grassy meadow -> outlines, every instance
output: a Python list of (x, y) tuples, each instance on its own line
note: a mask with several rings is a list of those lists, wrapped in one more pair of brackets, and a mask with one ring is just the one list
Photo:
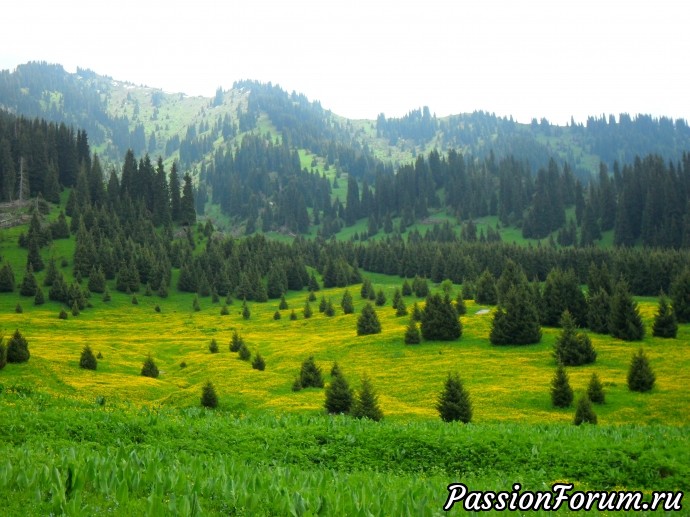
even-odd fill
[[(555, 366), (551, 351), (559, 329), (545, 328), (539, 345), (496, 347), (488, 341), (493, 309), (468, 301), (460, 340), (404, 345), (403, 336), (410, 316), (396, 317), (390, 301), (402, 278), (365, 273), (387, 296), (386, 306), (375, 307), (383, 329), (380, 335), (356, 336), (356, 320), (365, 302), (359, 297), (360, 285), (350, 286), (356, 314), (344, 315), (339, 305), (345, 288), (321, 289), (312, 305), (313, 317), (302, 316), (308, 292), (290, 292), (279, 320), (273, 319), (280, 300), (249, 304), (251, 317), (245, 321), (237, 299), (222, 316), (223, 301), (200, 298), (201, 311), (193, 311), (193, 296), (171, 288), (168, 299), (136, 293), (138, 305), (109, 282), (111, 302), (93, 293), (90, 308), (63, 321), (57, 317), (62, 305), (48, 301), (41, 306), (15, 292), (0, 294), (0, 332), (7, 338), (18, 328), (28, 341), (31, 358), (26, 364), (8, 364), (0, 373), (0, 493), (12, 493), (5, 515), (93, 515), (107, 512), (116, 515), (442, 515), (449, 482), (463, 482), (475, 490), (509, 490), (515, 481), (532, 490), (547, 490), (555, 482), (574, 482), (577, 489), (638, 490), (687, 490), (690, 470), (688, 447), (690, 359), (690, 325), (681, 326), (677, 339), (665, 340), (650, 336), (657, 299), (637, 298), (648, 333), (643, 342), (627, 343), (604, 335), (590, 334), (598, 355), (595, 364), (567, 369), (576, 397), (585, 390), (592, 372), (598, 373), (606, 391), (606, 404), (594, 406), (600, 425), (573, 427), (574, 408), (553, 409), (549, 389)], [(291, 390), (303, 360), (313, 354), (326, 379), (335, 360), (354, 389), (366, 373), (377, 391), (385, 419), (378, 423), (324, 415), (324, 389)], [(458, 371), (471, 395), (475, 413), (471, 424), (444, 424), (434, 406), (449, 372)], [(650, 394), (631, 393), (625, 380), (632, 355), (642, 345), (658, 380)], [(0, 255), (13, 266), (18, 284), (22, 278), (27, 253), (16, 246), (21, 227), (2, 232)], [(233, 331), (241, 334), (253, 355), (260, 351), (267, 364), (260, 372), (228, 350)], [(62, 271), (70, 282), (73, 239), (55, 241), (42, 255), (68, 261)], [(212, 380), (220, 399), (215, 411), (200, 408), (201, 386)], [(80, 352), (87, 343), (100, 358), (96, 372), (79, 369)], [(158, 380), (139, 376), (146, 355), (151, 354), (161, 372)], [(328, 317), (317, 310), (322, 296), (333, 301), (337, 315)], [(424, 299), (404, 297), (408, 310)], [(211, 339), (218, 341), (219, 354), (208, 351)]]

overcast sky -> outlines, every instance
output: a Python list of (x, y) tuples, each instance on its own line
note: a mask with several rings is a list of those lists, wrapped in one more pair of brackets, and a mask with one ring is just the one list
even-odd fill
[(425, 104), (439, 116), (482, 110), (513, 117), (522, 122), (543, 117), (562, 125), (570, 120), (585, 121), (588, 115), (640, 113), (690, 120), (690, 29), (690, 7), (685, 1), (537, 0), (308, 0), (180, 1), (119, 0), (114, 2), (87, 0), (23, 0), (2, 5), (3, 21), (0, 31), (0, 69), (9, 69), (33, 59), (62, 64), (71, 72), (79, 66), (114, 78), (188, 94), (212, 96), (219, 85), (228, 90), (237, 79), (254, 79), (273, 83), (320, 101), (323, 107), (350, 118), (375, 118), (380, 112), (397, 117)]

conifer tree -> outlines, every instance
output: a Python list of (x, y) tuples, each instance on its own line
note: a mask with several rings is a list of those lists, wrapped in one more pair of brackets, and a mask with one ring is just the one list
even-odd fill
[(290, 320), (292, 321), (296, 321), (298, 318), (296, 313), (294, 309), (292, 309), (290, 315)]
[(33, 267), (29, 264), (24, 277), (20, 286), (20, 294), (23, 296), (35, 296), (38, 286), (36, 279), (33, 272)]
[(218, 343), (217, 342), (215, 338), (212, 338), (212, 339), (209, 345), (209, 351), (212, 353), (218, 353), (219, 351)]
[(19, 314), (23, 313), (23, 308), (20, 303), (17, 303), (15, 307), (15, 313)]
[(216, 393), (215, 388), (211, 381), (209, 379), (202, 388), (202, 393), (200, 402), (202, 406), (208, 408), (212, 409), (217, 407), (218, 403), (218, 398)]
[(587, 394), (591, 402), (598, 404), (603, 404), (605, 401), (605, 394), (600, 380), (595, 371), (591, 377), (588, 386), (587, 390)]
[(350, 314), (354, 313), (353, 298), (348, 289), (346, 289), (343, 294), (341, 301), (341, 306), (344, 314)]
[(673, 281), (670, 288), (670, 294), (673, 310), (679, 323), (690, 323), (690, 267), (686, 267)]
[(322, 296), (320, 300), (319, 307), (318, 306), (319, 312), (324, 313), (326, 310), (328, 304), (326, 299), (325, 296)]
[(384, 292), (383, 289), (379, 289), (376, 294), (375, 302), (377, 306), (383, 306), (385, 305), (387, 300)]
[(367, 303), (361, 312), (357, 322), (357, 336), (376, 334), (381, 332), (381, 326), (377, 315), (371, 303)]
[(0, 270), (0, 292), (13, 292), (15, 288), (15, 279), (13, 271), (9, 263), (5, 263)]
[(417, 303), (418, 302), (414, 302), (413, 305), (411, 315), (412, 320), (416, 322), (420, 322), (422, 317), (422, 312)]
[(427, 297), (424, 310), (421, 315), (421, 333), (425, 340), (444, 340), (446, 341), (460, 339), (462, 332), (462, 327), (457, 312), (450, 299), (447, 294), (443, 298), (438, 294), (433, 294)]
[(7, 344), (7, 363), (20, 363), (27, 362), (31, 356), (28, 347), (28, 341), (23, 336), (17, 328)]
[(251, 313), (246, 301), (247, 300), (243, 300), (242, 311), (242, 313), (243, 319), (247, 320), (251, 318)]
[(80, 358), (80, 368), (84, 369), (95, 370), (97, 369), (97, 360), (92, 350), (88, 344), (83, 349)]
[(376, 421), (380, 421), (383, 417), (383, 413), (380, 407), (377, 394), (368, 376), (365, 374), (362, 378), (361, 385), (352, 406), (352, 415), (356, 418), (367, 418)]
[(281, 299), (279, 305), (279, 310), (284, 310), (288, 309), (288, 305), (284, 295), (283, 293), (281, 296)]
[(88, 287), (91, 292), (99, 293), (103, 293), (105, 289), (106, 285), (106, 281), (105, 276), (101, 267), (96, 268), (96, 266), (93, 266), (90, 273), (89, 278)]
[(414, 293), (413, 292), (412, 288), (406, 277), (403, 282), (402, 287), (402, 295), (405, 296), (410, 296)]
[(7, 348), (2, 337), (0, 337), (0, 370), (1, 370), (6, 366), (7, 362)]
[(612, 336), (628, 341), (642, 340), (645, 333), (644, 327), (637, 304), (633, 299), (628, 290), (626, 282), (621, 278), (615, 287), (611, 303), (610, 332)]
[(398, 303), (396, 309), (396, 317), (401, 317), (407, 315), (408, 313), (404, 300), (401, 298)]
[(281, 319), (281, 314), (279, 310), (276, 310), (273, 315), (273, 319), (276, 320), (276, 321)]
[(675, 313), (669, 304), (667, 299), (662, 291), (659, 301), (658, 310), (653, 323), (653, 334), (655, 337), (668, 338), (674, 338), (677, 336), (678, 324)]
[(303, 311), (304, 318), (306, 319), (311, 318), (311, 317), (313, 314), (313, 312), (309, 303), (309, 301), (308, 300), (305, 304)]
[(252, 368), (260, 371), (264, 371), (265, 369), (265, 361), (264, 359), (259, 352), (257, 352), (252, 362)]
[(36, 293), (34, 297), (34, 305), (39, 306), (39, 305), (43, 305), (45, 302), (45, 297), (43, 291), (41, 287), (37, 287)]
[(238, 352), (238, 356), (240, 360), (247, 361), (249, 361), (251, 357), (251, 353), (249, 349), (246, 345), (247, 344), (242, 343), (239, 348)]
[(421, 278), (418, 276), (414, 277), (412, 285), (412, 289), (416, 297), (421, 298), (426, 298), (429, 294), (429, 289), (428, 282), (426, 278)]
[(475, 288), (475, 303), (482, 305), (493, 305), (497, 304), (498, 299), (497, 295), (496, 280), (488, 269), (482, 273), (477, 281)]
[(641, 347), (633, 357), (629, 369), (627, 377), (627, 383), (630, 391), (644, 392), (649, 391), (652, 389), (655, 383), (656, 377), (652, 370), (647, 357), (642, 348)]
[(490, 342), (495, 345), (508, 345), (512, 344), (519, 345), (538, 343), (541, 339), (541, 331), (539, 314), (533, 302), (528, 287), (524, 285), (517, 285), (511, 287), (505, 297), (505, 301), (494, 313), (490, 335)]
[(333, 317), (335, 314), (335, 309), (332, 302), (330, 298), (327, 301), (326, 306), (324, 311), (323, 311), (325, 315), (329, 317)]
[(184, 182), (180, 204), (180, 217), (179, 222), (183, 225), (187, 225), (191, 226), (196, 224), (196, 215), (192, 182), (191, 176), (187, 172), (184, 176)]
[(244, 343), (244, 339), (240, 336), (236, 329), (235, 331), (234, 329), (231, 339), (229, 347), (230, 352), (238, 352), (240, 348)]
[(610, 295), (601, 287), (594, 293), (590, 293), (587, 302), (588, 307), (587, 312), (587, 324), (591, 331), (600, 334), (608, 334), (610, 331), (610, 323), (611, 301)]
[(566, 309), (561, 318), (560, 324), (562, 329), (554, 344), (554, 356), (557, 363), (561, 363), (565, 366), (576, 366), (593, 363), (596, 358), (596, 352), (593, 347), (591, 340), (586, 333), (577, 331), (575, 320), (567, 309)]
[(574, 425), (581, 425), (582, 423), (597, 424), (597, 416), (593, 409), (591, 400), (587, 394), (583, 394), (578, 400), (574, 420)]
[(463, 300), (473, 300), (475, 297), (475, 291), (474, 284), (469, 281), (464, 281), (462, 285), (461, 295)]
[(552, 383), (551, 394), (552, 406), (562, 408), (569, 407), (572, 403), (574, 395), (571, 387), (569, 383), (569, 379), (565, 367), (561, 364), (559, 364), (556, 370)]
[(400, 303), (404, 303), (400, 289), (396, 288), (393, 296), (392, 303), (391, 305), (393, 309), (398, 309)]
[(150, 354), (149, 354), (143, 364), (141, 371), (141, 376), (144, 376), (154, 378), (158, 378), (159, 374), (159, 370), (155, 362)]
[(565, 310), (569, 311), (577, 325), (583, 326), (587, 324), (587, 304), (574, 272), (571, 268), (565, 272), (555, 267), (547, 276), (542, 295), (541, 312), (541, 324), (549, 326), (555, 326), (559, 324), (561, 316)]
[(444, 388), (439, 397), (437, 402), (436, 407), (442, 420), (446, 422), (455, 421), (459, 421), (466, 423), (471, 422), (473, 410), (469, 394), (465, 388), (457, 372), (455, 373), (449, 373), (447, 380), (445, 381)]
[(457, 312), (459, 316), (465, 315), (467, 312), (467, 308), (465, 303), (465, 299), (463, 298), (462, 293), (459, 293), (455, 301), (456, 301), (455, 306)]
[(348, 383), (342, 373), (337, 374), (339, 375), (332, 376), (332, 379), (325, 391), (325, 408), (327, 413), (332, 414), (349, 414), (353, 403), (353, 393)]
[(405, 344), (419, 344), (421, 341), (421, 337), (420, 332), (416, 323), (414, 319), (411, 319), (406, 329), (404, 336), (404, 340)]
[(301, 387), (304, 388), (313, 387), (322, 388), (324, 385), (321, 369), (316, 364), (313, 356), (311, 356), (302, 363), (299, 376), (299, 382)]

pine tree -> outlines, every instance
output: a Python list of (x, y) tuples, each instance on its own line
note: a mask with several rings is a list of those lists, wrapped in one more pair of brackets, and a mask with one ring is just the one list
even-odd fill
[(673, 310), (679, 323), (690, 323), (690, 267), (686, 267), (673, 281), (670, 288), (670, 294)]
[(180, 224), (192, 226), (196, 223), (196, 215), (192, 182), (191, 176), (187, 172), (184, 176), (184, 182), (180, 204)]
[(414, 293), (413, 292), (412, 288), (407, 279), (406, 278), (403, 282), (402, 287), (402, 295), (405, 296), (410, 296)]
[(415, 321), (411, 319), (406, 329), (404, 336), (404, 340), (405, 344), (419, 344), (421, 341), (421, 336), (417, 325)]
[(97, 360), (91, 349), (89, 345), (86, 345), (82, 351), (80, 358), (80, 368), (84, 369), (95, 370), (97, 369)]
[(378, 396), (366, 373), (362, 378), (361, 385), (353, 404), (352, 409), (352, 415), (356, 418), (367, 418), (376, 421), (380, 421), (383, 417), (383, 413), (379, 405)]
[(384, 291), (381, 289), (379, 289), (376, 294), (375, 302), (377, 306), (383, 306), (385, 305), (387, 300)]
[(417, 303), (418, 302), (414, 302), (413, 304), (411, 316), (412, 320), (416, 322), (420, 322), (422, 317), (422, 312)]
[(666, 297), (662, 291), (659, 301), (658, 310), (653, 323), (653, 334), (655, 337), (668, 338), (674, 338), (677, 336), (678, 326), (677, 318)]
[(17, 328), (15, 332), (8, 342), (7, 347), (7, 363), (20, 363), (27, 362), (31, 356), (28, 347), (28, 342), (22, 335)]
[(218, 353), (219, 351), (218, 343), (217, 342), (215, 338), (212, 338), (212, 339), (209, 345), (209, 351), (212, 353)]
[(151, 355), (149, 354), (143, 364), (141, 371), (141, 376), (144, 376), (152, 378), (158, 378), (159, 374), (158, 368), (153, 359)]
[(642, 340), (645, 333), (644, 327), (637, 304), (629, 293), (627, 285), (622, 278), (615, 286), (614, 293), (611, 303), (610, 332), (612, 336), (628, 341)]
[(292, 309), (289, 317), (291, 321), (296, 321), (298, 318), (296, 313), (294, 309)]
[(207, 381), (202, 388), (202, 393), (200, 402), (203, 407), (210, 408), (212, 409), (217, 407), (218, 403), (218, 398), (214, 386), (211, 381)]
[(460, 339), (462, 332), (462, 326), (455, 308), (447, 295), (442, 298), (439, 294), (434, 294), (427, 297), (424, 310), (421, 315), (421, 333), (425, 340), (444, 340), (446, 341)]
[(578, 400), (574, 420), (574, 425), (581, 425), (582, 423), (597, 424), (597, 416), (593, 410), (592, 403), (588, 395), (584, 393)]
[(591, 377), (588, 386), (587, 390), (587, 394), (589, 398), (593, 403), (602, 404), (605, 402), (605, 394), (600, 380), (595, 371)]
[(630, 391), (645, 392), (650, 391), (654, 386), (656, 378), (652, 370), (647, 357), (642, 348), (640, 348), (637, 353), (633, 356), (627, 376), (627, 383)]
[(396, 309), (396, 317), (401, 317), (407, 315), (408, 313), (404, 300), (401, 298), (398, 303)]
[(324, 313), (326, 310), (328, 304), (326, 299), (325, 296), (322, 296), (318, 307), (320, 313)]
[(247, 320), (251, 318), (251, 313), (249, 308), (246, 302), (246, 300), (243, 300), (242, 311), (242, 313), (243, 319)]
[(541, 339), (541, 331), (539, 314), (532, 300), (531, 293), (526, 285), (518, 285), (510, 288), (505, 297), (505, 301), (494, 313), (490, 335), (490, 342), (495, 345), (508, 345), (512, 344), (519, 345), (538, 343)]
[(299, 381), (302, 388), (314, 387), (323, 388), (324, 384), (321, 369), (316, 364), (313, 356), (311, 356), (303, 362), (300, 370)]
[(251, 353), (249, 349), (246, 345), (247, 344), (242, 343), (239, 348), (238, 352), (238, 356), (240, 360), (247, 361), (249, 361), (251, 357)]
[(555, 326), (559, 324), (561, 316), (565, 310), (569, 311), (578, 326), (587, 325), (587, 304), (574, 272), (571, 268), (565, 272), (557, 268), (551, 271), (547, 276), (542, 295), (541, 320), (542, 325)]
[(91, 292), (99, 293), (103, 293), (106, 287), (106, 281), (105, 276), (101, 267), (95, 268), (97, 267), (93, 266), (90, 273), (89, 278), (88, 287)]
[(265, 361), (264, 359), (259, 352), (257, 352), (252, 362), (252, 368), (260, 371), (264, 371), (265, 369)]
[(2, 337), (0, 337), (0, 370), (1, 370), (6, 366), (7, 362), (7, 348)]
[(276, 320), (276, 321), (281, 319), (281, 314), (279, 310), (276, 310), (273, 315), (273, 319)]
[(377, 315), (371, 303), (367, 303), (362, 310), (357, 322), (357, 336), (376, 334), (381, 332), (381, 326)]
[(573, 396), (573, 391), (569, 383), (569, 379), (565, 367), (561, 364), (559, 364), (556, 370), (556, 372), (552, 381), (551, 396), (553, 406), (561, 408), (569, 407), (572, 403), (574, 395)]
[(327, 301), (326, 306), (324, 310), (324, 314), (329, 317), (333, 317), (335, 314), (335, 309), (332, 302), (330, 298)]
[(281, 298), (279, 305), (279, 310), (285, 310), (289, 308), (286, 300), (284, 294), (283, 295), (282, 293)]
[(360, 290), (360, 295), (362, 299), (370, 299), (370, 293), (374, 291), (371, 281), (369, 278), (364, 278), (362, 284), (362, 286)]
[(328, 414), (349, 414), (353, 403), (353, 394), (348, 383), (342, 374), (332, 376), (332, 379), (325, 392), (325, 408)]
[(348, 289), (346, 289), (343, 294), (341, 301), (341, 306), (344, 314), (350, 314), (354, 313), (353, 298)]
[(13, 292), (15, 288), (15, 279), (13, 271), (9, 263), (5, 263), (0, 270), (0, 292)]
[(446, 422), (459, 421), (466, 423), (471, 422), (473, 410), (469, 394), (465, 388), (457, 372), (448, 375), (444, 388), (439, 397), (436, 406), (442, 420)]
[(421, 298), (426, 298), (429, 294), (429, 289), (428, 282), (426, 278), (421, 278), (417, 276), (413, 279), (412, 289), (416, 297)]
[(554, 344), (554, 356), (557, 363), (561, 363), (565, 366), (576, 366), (593, 363), (596, 358), (596, 352), (588, 335), (583, 332), (577, 332), (575, 320), (567, 309), (562, 315), (560, 323), (562, 329)]
[(465, 305), (465, 300), (462, 295), (462, 293), (459, 293), (455, 301), (456, 301), (455, 306), (457, 312), (459, 316), (465, 315), (467, 312), (466, 303)]

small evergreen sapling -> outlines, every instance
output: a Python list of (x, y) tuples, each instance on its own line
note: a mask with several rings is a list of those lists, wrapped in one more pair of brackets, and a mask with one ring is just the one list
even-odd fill
[(596, 373), (592, 373), (588, 386), (587, 390), (587, 394), (591, 402), (598, 404), (604, 404), (605, 400), (605, 394), (603, 388), (603, 386)]
[(357, 336), (376, 334), (381, 332), (381, 326), (377, 315), (371, 303), (367, 303), (361, 312), (357, 322)]
[(212, 409), (217, 407), (218, 403), (218, 398), (214, 386), (211, 381), (207, 381), (202, 388), (201, 405), (204, 407)]
[(568, 376), (564, 366), (560, 363), (557, 368), (552, 382), (551, 395), (552, 403), (554, 407), (564, 408), (568, 407), (572, 404), (574, 396), (573, 391), (570, 385)]
[(331, 381), (325, 392), (325, 408), (328, 414), (348, 414), (351, 409), (353, 401), (353, 394), (348, 383), (342, 374), (333, 376)]
[(324, 383), (321, 370), (316, 364), (313, 356), (311, 356), (302, 363), (299, 376), (299, 383), (302, 388), (314, 387), (323, 389)]
[(215, 338), (212, 338), (212, 339), (209, 345), (209, 351), (214, 354), (219, 352), (219, 349), (218, 344)]
[(365, 374), (362, 379), (360, 388), (353, 403), (352, 410), (352, 415), (356, 418), (367, 418), (376, 421), (380, 421), (383, 417), (383, 413), (380, 407), (377, 394), (368, 376)]
[(439, 397), (436, 407), (442, 420), (446, 422), (455, 421), (460, 421), (464, 423), (471, 422), (473, 410), (469, 395), (457, 373), (453, 373), (448, 375), (444, 388)]
[(653, 323), (653, 334), (655, 337), (668, 338), (674, 338), (677, 336), (678, 326), (678, 322), (675, 313), (668, 302), (666, 296), (662, 293), (659, 300), (658, 310)]
[(27, 362), (31, 356), (28, 347), (28, 342), (22, 335), (17, 328), (15, 332), (8, 342), (7, 347), (7, 363), (20, 363)]
[(97, 359), (94, 355), (92, 350), (89, 345), (86, 345), (82, 351), (79, 364), (81, 369), (97, 370)]
[(259, 352), (257, 352), (252, 362), (252, 368), (260, 371), (264, 371), (265, 369), (265, 361), (264, 359)]
[(149, 354), (143, 364), (141, 371), (141, 376), (153, 378), (158, 378), (159, 374), (158, 368), (153, 359), (151, 355)]
[(554, 356), (557, 362), (561, 363), (566, 366), (576, 366), (593, 363), (596, 358), (596, 352), (588, 335), (583, 332), (577, 332), (575, 320), (567, 309), (563, 313), (560, 322), (562, 329), (560, 333), (557, 337), (554, 346)]
[(405, 344), (419, 344), (421, 341), (421, 337), (418, 326), (415, 321), (411, 319), (406, 329), (404, 336), (404, 340)]
[(633, 356), (627, 377), (627, 383), (630, 391), (645, 392), (650, 391), (654, 386), (656, 378), (652, 370), (647, 357), (642, 348), (640, 348), (637, 353)]
[(578, 400), (574, 420), (574, 425), (581, 425), (582, 423), (597, 424), (597, 416), (593, 409), (592, 404), (588, 395), (584, 393)]

